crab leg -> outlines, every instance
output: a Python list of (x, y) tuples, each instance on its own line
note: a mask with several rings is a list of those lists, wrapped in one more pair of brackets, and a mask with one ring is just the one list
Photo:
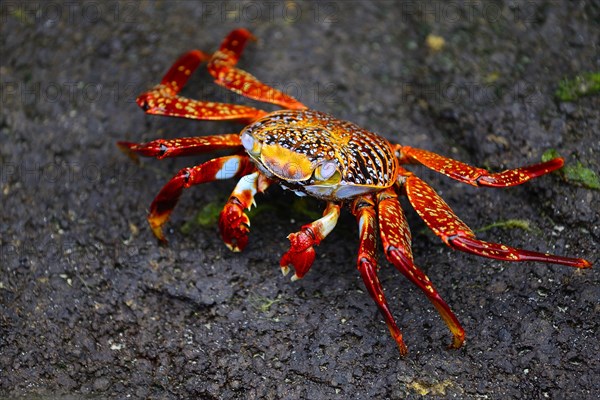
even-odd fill
[(171, 157), (195, 155), (216, 150), (228, 149), (241, 150), (242, 146), (239, 134), (224, 134), (219, 135), (196, 137), (188, 137), (172, 139), (159, 139), (149, 142), (141, 144), (123, 141), (117, 142), (117, 145), (132, 158), (137, 161), (139, 155), (146, 157), (153, 157), (160, 159)]
[(421, 149), (397, 145), (395, 150), (399, 155), (400, 163), (418, 163), (458, 181), (475, 186), (505, 187), (518, 185), (528, 181), (533, 178), (546, 174), (562, 167), (564, 163), (563, 158), (557, 158), (541, 163), (529, 166), (504, 171), (497, 173), (491, 173), (484, 169), (474, 167), (459, 161), (455, 160)]
[(148, 114), (169, 116), (203, 120), (235, 120), (247, 123), (251, 122), (266, 114), (266, 112), (249, 106), (195, 100), (177, 95), (189, 79), (191, 75), (201, 63), (210, 59), (207, 55), (198, 50), (192, 50), (179, 58), (164, 76), (161, 82), (152, 89), (141, 94), (136, 100), (137, 104)]
[(248, 40), (257, 40), (247, 29), (240, 28), (233, 31), (224, 39), (218, 51), (213, 54), (209, 62), (208, 67), (209, 72), (215, 79), (216, 83), (226, 88), (251, 99), (274, 104), (281, 106), (287, 109), (305, 109), (306, 107), (294, 98), (276, 89), (261, 82), (251, 74), (235, 67)]
[(438, 311), (454, 336), (451, 347), (458, 348), (463, 344), (465, 336), (464, 330), (456, 317), (447, 304), (438, 293), (427, 276), (414, 264), (411, 248), (411, 236), (408, 224), (393, 188), (389, 188), (377, 194), (378, 215), (380, 234), (387, 259), (409, 280), (423, 291)]
[(318, 245), (333, 229), (337, 223), (340, 213), (340, 205), (332, 202), (328, 202), (323, 214), (323, 217), (309, 224), (302, 226), (300, 231), (286, 236), (290, 241), (290, 249), (281, 257), (280, 264), (283, 274), (287, 275), (290, 265), (294, 267), (295, 272), (291, 279), (294, 281), (301, 278), (307, 273), (314, 261), (316, 253), (313, 246)]
[(147, 218), (153, 232), (158, 239), (162, 241), (166, 241), (161, 227), (167, 222), (182, 193), (183, 189), (195, 185), (216, 180), (228, 179), (233, 177), (245, 175), (255, 171), (255, 166), (246, 155), (234, 155), (214, 159), (197, 166), (180, 170), (161, 190), (155, 198), (150, 207), (150, 212)]
[(254, 172), (241, 178), (235, 188), (219, 216), (219, 227), (223, 240), (228, 248), (236, 253), (243, 250), (247, 243), (250, 224), (248, 216), (244, 213), (244, 209), (250, 210), (251, 206), (255, 204), (254, 197), (258, 191), (261, 193), (267, 189), (271, 182), (268, 178), (258, 172)]
[(376, 247), (376, 216), (374, 200), (371, 196), (362, 196), (355, 199), (352, 204), (351, 209), (359, 224), (359, 234), (360, 240), (358, 257), (357, 259), (358, 269), (369, 293), (383, 316), (391, 334), (398, 346), (401, 355), (407, 355), (407, 348), (403, 340), (401, 331), (396, 324), (393, 316), (390, 311), (382, 286), (377, 275), (377, 265), (375, 253)]
[(591, 263), (581, 258), (572, 258), (514, 248), (501, 244), (487, 242), (476, 239), (473, 231), (463, 222), (459, 219), (441, 197), (426, 183), (408, 171), (402, 169), (401, 173), (405, 180), (405, 186), (407, 197), (416, 211), (434, 233), (447, 245), (458, 250), (475, 254), (479, 256), (506, 261), (536, 261), (559, 264), (580, 268), (586, 268), (591, 267)]

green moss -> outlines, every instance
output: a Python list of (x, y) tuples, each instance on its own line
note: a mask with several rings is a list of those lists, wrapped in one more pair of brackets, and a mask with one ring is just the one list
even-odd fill
[(594, 171), (586, 167), (578, 161), (576, 165), (571, 165), (565, 166), (562, 170), (563, 175), (567, 181), (576, 183), (588, 188), (596, 190), (600, 190), (600, 180), (598, 176)]
[[(289, 199), (274, 199), (269, 203), (263, 203), (257, 207), (253, 207), (249, 210), (244, 210), (250, 220), (257, 218), (270, 218), (266, 215), (276, 215), (281, 218), (291, 218), (299, 220), (307, 219), (313, 221), (322, 217), (319, 205), (323, 203), (311, 197), (295, 197), (289, 205)], [(184, 223), (180, 230), (184, 234), (189, 234), (194, 231), (197, 227), (209, 228), (217, 225), (220, 213), (226, 203), (225, 199), (205, 204), (203, 208), (191, 219)]]
[(591, 72), (589, 73), (583, 73), (574, 77), (573, 79), (563, 79), (559, 84), (558, 88), (555, 93), (555, 96), (561, 101), (575, 101), (581, 97), (595, 94), (600, 92), (600, 72)]
[(542, 154), (541, 158), (542, 162), (546, 162), (552, 160), (552, 159), (560, 157), (560, 156), (557, 150), (555, 149), (548, 149)]
[(313, 210), (311, 206), (309, 198), (303, 197), (296, 197), (293, 202), (291, 209), (292, 213), (298, 216), (303, 216), (307, 217), (312, 220), (318, 219), (322, 217), (321, 213)]
[[(590, 189), (600, 190), (600, 180), (597, 174), (592, 170), (584, 166), (581, 162), (578, 162), (574, 165), (566, 165), (558, 171), (567, 182), (580, 185)], [(560, 156), (557, 150), (553, 149), (549, 149), (543, 153), (541, 158), (543, 162), (547, 161)]]
[(509, 229), (521, 229), (530, 232), (535, 231), (530, 221), (526, 220), (518, 219), (510, 219), (503, 221), (498, 221), (494, 223), (484, 226), (475, 230), (477, 232), (483, 232), (494, 228)]
[(272, 305), (281, 301), (281, 295), (274, 299), (271, 299), (267, 297), (256, 294), (249, 298), (254, 307), (261, 312), (265, 313), (268, 312)]
[(218, 217), (223, 207), (224, 203), (219, 201), (215, 202), (208, 203), (190, 220), (185, 223), (181, 228), (181, 232), (186, 235), (192, 232), (196, 226), (207, 227), (217, 225)]
[(25, 25), (29, 25), (29, 26), (33, 25), (33, 21), (29, 14), (26, 12), (24, 8), (20, 7), (16, 7), (14, 10), (10, 10), (10, 15), (16, 20)]

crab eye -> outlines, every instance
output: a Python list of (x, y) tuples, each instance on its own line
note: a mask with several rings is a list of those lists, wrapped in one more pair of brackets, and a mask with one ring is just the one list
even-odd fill
[(261, 144), (251, 135), (246, 132), (244, 132), (241, 136), (241, 142), (243, 146), (246, 150), (248, 152), (255, 155), (259, 154), (261, 149)]
[(314, 172), (314, 176), (316, 180), (323, 181), (331, 181), (329, 180), (339, 181), (340, 175), (337, 169), (337, 164), (333, 161), (326, 161), (321, 164), (315, 168)]

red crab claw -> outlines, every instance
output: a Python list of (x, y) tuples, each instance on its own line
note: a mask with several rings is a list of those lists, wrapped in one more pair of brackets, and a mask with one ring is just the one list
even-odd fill
[(316, 253), (312, 245), (317, 245), (321, 242), (316, 238), (309, 225), (305, 225), (299, 232), (290, 234), (286, 237), (290, 240), (290, 249), (281, 257), (280, 264), (283, 274), (286, 275), (289, 273), (289, 265), (293, 266), (295, 270), (295, 274), (291, 279), (294, 281), (301, 278), (307, 273), (314, 261)]
[(300, 231), (287, 236), (290, 241), (290, 249), (281, 257), (280, 264), (283, 274), (287, 275), (290, 265), (295, 268), (295, 274), (291, 279), (294, 281), (303, 277), (308, 271), (314, 262), (316, 254), (313, 246), (317, 245), (332, 231), (336, 224), (340, 214), (340, 205), (335, 203), (329, 202), (323, 214), (323, 217), (309, 224), (302, 226)]
[(225, 206), (221, 212), (219, 218), (219, 227), (222, 238), (228, 248), (234, 252), (240, 252), (245, 248), (248, 242), (248, 235), (250, 224), (249, 218), (247, 216), (244, 212), (244, 207), (238, 202), (236, 198), (232, 198)]

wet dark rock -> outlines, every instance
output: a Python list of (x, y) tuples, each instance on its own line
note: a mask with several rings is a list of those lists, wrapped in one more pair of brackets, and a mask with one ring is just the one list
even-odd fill
[[(137, 167), (114, 146), (117, 140), (137, 141), (240, 131), (240, 124), (191, 121), (145, 116), (134, 101), (138, 93), (156, 83), (178, 55), (192, 48), (213, 52), (227, 32), (239, 26), (248, 27), (260, 40), (249, 45), (239, 65), (267, 82), (291, 91), (309, 106), (361, 124), (401, 144), (417, 146), (495, 170), (539, 162), (542, 153), (553, 147), (571, 164), (579, 162), (599, 174), (599, 96), (561, 103), (553, 97), (561, 79), (597, 70), (598, 10), (591, 2), (355, 2), (329, 2), (1, 2), (0, 102), (0, 398), (233, 398), (256, 399), (303, 398), (417, 398), (426, 390), (431, 398), (600, 398), (598, 299), (600, 295), (597, 268), (584, 271), (532, 263), (506, 263), (469, 256), (447, 249), (408, 208), (416, 259), (465, 326), (468, 341), (461, 350), (447, 350), (450, 334), (428, 300), (381, 257), (381, 280), (410, 352), (402, 359), (355, 269), (356, 221), (345, 210), (337, 229), (319, 246), (316, 264), (302, 281), (291, 283), (279, 273), (278, 260), (289, 244), (285, 237), (310, 219), (287, 212), (294, 196), (275, 189), (256, 200), (265, 209), (253, 218), (250, 242), (244, 253), (231, 254), (221, 242), (216, 225), (181, 231), (204, 204), (224, 201), (234, 186), (233, 180), (186, 190), (167, 228), (168, 246), (157, 245), (144, 220), (151, 201), (165, 181), (180, 169), (207, 158), (144, 160)], [(462, 219), (475, 228), (510, 219), (527, 219), (533, 230), (495, 228), (479, 233), (484, 240), (597, 260), (600, 237), (599, 192), (572, 185), (555, 173), (520, 187), (498, 190), (469, 188), (415, 166), (409, 167), (439, 190)], [(260, 106), (212, 87), (210, 75), (202, 69), (185, 90), (185, 95)], [(436, 54), (424, 45), (429, 32), (445, 38), (445, 46)]]

